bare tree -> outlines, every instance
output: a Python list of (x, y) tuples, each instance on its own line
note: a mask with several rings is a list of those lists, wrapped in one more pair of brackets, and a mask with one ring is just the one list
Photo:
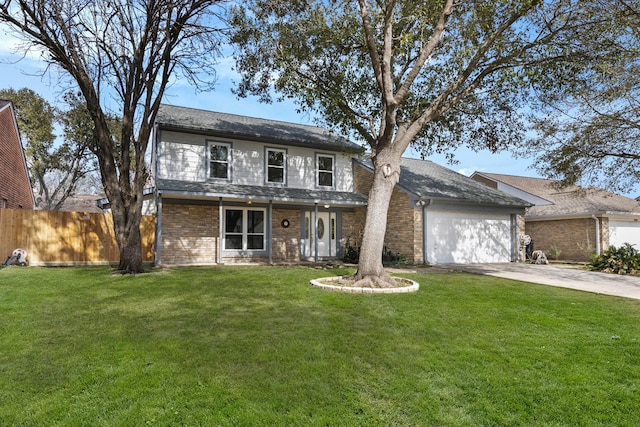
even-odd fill
[[(83, 0), (1, 0), (0, 5), (0, 21), (8, 24), (25, 43), (25, 49), (36, 48), (43, 50), (47, 62), (62, 69), (77, 86), (84, 99), (95, 128), (95, 144), (92, 149), (97, 158), (105, 193), (111, 205), (116, 236), (120, 252), (119, 271), (143, 272), (140, 227), (144, 188), (148, 175), (145, 156), (159, 105), (171, 79), (183, 78), (204, 89), (211, 87), (215, 73), (213, 56), (217, 51), (219, 42), (215, 9), (223, 0), (125, 0), (105, 1)], [(109, 115), (119, 117), (121, 125), (116, 136), (109, 125)]]

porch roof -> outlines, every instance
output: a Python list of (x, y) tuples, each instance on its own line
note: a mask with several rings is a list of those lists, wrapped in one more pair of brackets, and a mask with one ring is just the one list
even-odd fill
[(174, 180), (158, 179), (156, 183), (158, 192), (166, 196), (207, 199), (208, 198), (221, 198), (243, 199), (257, 201), (270, 201), (285, 203), (308, 204), (326, 204), (342, 206), (363, 206), (367, 204), (367, 197), (362, 193), (323, 190), (311, 190), (294, 188), (261, 186), (241, 185), (213, 182), (189, 182)]

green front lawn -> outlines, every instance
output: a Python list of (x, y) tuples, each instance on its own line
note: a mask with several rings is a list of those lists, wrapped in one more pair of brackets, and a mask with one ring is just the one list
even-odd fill
[(348, 273), (343, 268), (325, 271), (302, 267), (235, 267), (165, 269), (139, 276), (111, 276), (107, 268), (52, 269), (11, 267), (0, 270), (0, 425), (129, 426), (262, 426), (453, 426), (500, 425), (605, 426), (640, 425), (640, 302), (476, 275), (452, 273), (405, 274), (422, 285), (418, 293), (385, 295), (357, 295), (326, 292), (308, 285), (311, 278)]

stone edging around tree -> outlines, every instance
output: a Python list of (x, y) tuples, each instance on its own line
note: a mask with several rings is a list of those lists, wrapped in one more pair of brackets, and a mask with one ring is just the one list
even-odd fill
[(410, 285), (387, 288), (378, 288), (358, 287), (338, 285), (339, 284), (334, 285), (326, 282), (334, 282), (339, 280), (343, 277), (328, 277), (311, 280), (310, 282), (312, 286), (318, 287), (324, 290), (347, 293), (377, 294), (380, 293), (388, 294), (393, 293), (403, 293), (414, 292), (419, 289), (419, 284), (412, 280), (404, 278), (396, 278), (405, 281), (410, 282)]

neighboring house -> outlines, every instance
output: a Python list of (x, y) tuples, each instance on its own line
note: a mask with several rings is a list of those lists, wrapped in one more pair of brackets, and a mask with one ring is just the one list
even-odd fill
[(581, 261), (588, 260), (591, 254), (598, 253), (612, 245), (618, 247), (630, 242), (640, 250), (640, 205), (638, 201), (596, 188), (585, 189), (577, 186), (558, 188), (555, 181), (537, 178), (475, 172), (472, 178), (489, 186), (524, 199), (535, 205), (528, 210), (525, 216), (525, 231), (534, 242), (534, 249), (539, 249), (549, 253), (556, 249), (560, 251), (560, 259)]
[[(156, 211), (155, 193), (155, 189), (152, 185), (152, 183), (149, 183), (150, 186), (143, 189), (143, 199), (142, 214), (143, 216), (150, 215), (154, 215)], [(97, 207), (100, 212), (107, 213), (112, 213), (110, 204), (109, 200), (105, 197), (98, 199), (94, 198), (94, 203)]]
[(25, 157), (20, 138), (13, 105), (10, 101), (4, 100), (0, 100), (0, 208), (27, 209), (33, 209), (34, 205), (34, 198), (30, 183), (29, 175)]
[(66, 198), (59, 210), (61, 211), (74, 212), (97, 213), (102, 213), (103, 211), (98, 205), (98, 201), (103, 199), (99, 199), (94, 195), (75, 195)]
[[(348, 240), (351, 245), (359, 246), (363, 228), (371, 171), (370, 162), (358, 159), (363, 154), (360, 146), (317, 127), (172, 106), (162, 105), (159, 111), (153, 142), (152, 167), (155, 177), (157, 223), (156, 238), (156, 263), (161, 264), (208, 264), (245, 261), (297, 261), (341, 258)], [(527, 202), (486, 187), (468, 178), (427, 161), (403, 159), (400, 183), (394, 193), (390, 209), (386, 245), (390, 251), (404, 255), (410, 263), (489, 262), (514, 261), (517, 256), (519, 233), (518, 215), (523, 215)]]
[[(402, 158), (400, 179), (393, 194), (388, 215), (388, 222), (385, 243), (391, 250), (406, 256), (410, 262), (435, 264), (452, 263), (489, 263), (518, 261), (519, 242), (523, 224), (518, 221), (530, 204), (523, 200), (500, 191), (489, 188), (463, 175), (429, 161)], [(373, 171), (371, 162), (358, 160), (356, 170), (356, 189), (368, 194)]]

